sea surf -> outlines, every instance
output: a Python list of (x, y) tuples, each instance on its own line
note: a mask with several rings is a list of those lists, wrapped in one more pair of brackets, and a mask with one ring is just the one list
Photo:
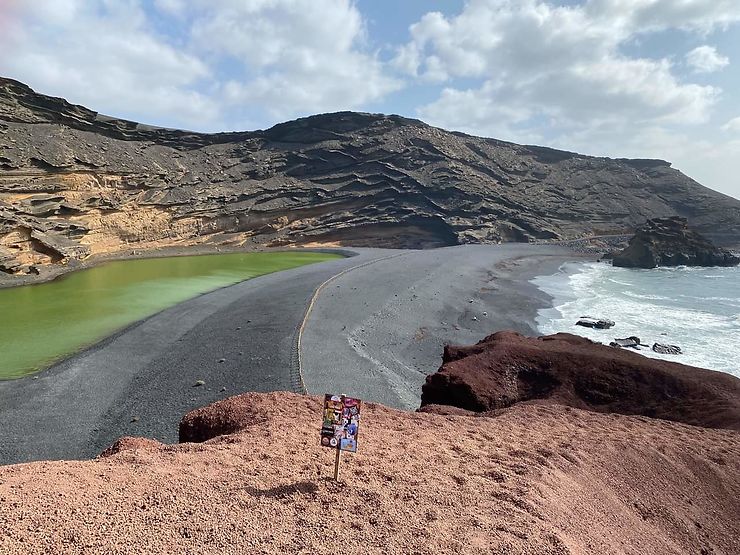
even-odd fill
[[(636, 336), (649, 347), (641, 347), (639, 351), (643, 355), (724, 372), (740, 377), (740, 268), (698, 267), (664, 267), (647, 270), (619, 268), (603, 262), (563, 264), (555, 275), (537, 277), (532, 282), (553, 298), (552, 307), (539, 310), (536, 320), (538, 331), (543, 334), (566, 332), (584, 336), (595, 341), (608, 344), (615, 339)], [(582, 315), (615, 320), (615, 327), (606, 330), (592, 329), (574, 325)], [(655, 343), (678, 345), (683, 353), (678, 355), (657, 354), (650, 347)]]

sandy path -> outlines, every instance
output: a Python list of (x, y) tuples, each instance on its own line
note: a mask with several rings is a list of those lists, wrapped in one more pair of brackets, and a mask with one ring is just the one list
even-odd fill
[(328, 392), (343, 393), (402, 409), (416, 409), (419, 405), (421, 387), (426, 375), (439, 369), (444, 343), (471, 344), (498, 330), (509, 329), (532, 334), (537, 310), (549, 304), (549, 297), (527, 282), (536, 275), (554, 273), (562, 262), (575, 258), (572, 251), (550, 246), (508, 244), (491, 246), (475, 245), (451, 247), (429, 251), (408, 251), (403, 257), (378, 260), (360, 271), (350, 271), (329, 283), (316, 301), (307, 323), (302, 342), (303, 377), (308, 391), (313, 394)]

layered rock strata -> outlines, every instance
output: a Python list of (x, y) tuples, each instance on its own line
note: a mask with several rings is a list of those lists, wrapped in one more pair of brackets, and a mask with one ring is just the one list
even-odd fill
[(395, 116), (346, 112), (314, 116), (278, 125), (264, 131), (208, 134), (157, 128), (114, 118), (38, 93), (16, 81), (0, 78), (0, 276), (34, 273), (47, 266), (69, 264), (92, 255), (202, 243), (251, 246), (326, 245), (425, 247), (482, 242), (570, 240), (585, 236), (626, 233), (650, 217), (681, 215), (700, 230), (721, 233), (728, 240), (740, 241), (740, 202), (701, 186), (661, 160), (608, 159), (448, 132), (412, 119)]

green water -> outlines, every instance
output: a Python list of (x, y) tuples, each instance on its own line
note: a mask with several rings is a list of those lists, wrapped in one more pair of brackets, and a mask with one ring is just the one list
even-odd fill
[(55, 361), (94, 343), (129, 324), (202, 293), (264, 274), (340, 257), (332, 254), (305, 252), (275, 252), (173, 257), (117, 261), (67, 275), (51, 282), (0, 290), (0, 379), (18, 378), (48, 366)]

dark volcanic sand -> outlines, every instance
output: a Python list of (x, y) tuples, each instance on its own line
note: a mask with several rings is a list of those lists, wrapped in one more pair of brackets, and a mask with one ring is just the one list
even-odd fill
[(386, 259), (360, 271), (349, 272), (327, 285), (315, 304), (303, 337), (303, 374), (309, 392), (316, 394), (327, 392), (344, 393), (397, 408), (414, 409), (418, 407), (422, 386), (427, 375), (437, 370), (444, 344), (471, 344), (499, 329), (512, 329), (529, 334), (535, 333), (535, 319), (538, 309), (548, 306), (552, 299), (529, 282), (535, 276), (555, 273), (563, 262), (579, 258), (570, 250), (551, 246), (506, 244), (497, 246), (470, 245), (423, 251), (411, 251), (402, 257)]
[[(342, 389), (348, 376), (358, 381), (369, 373), (366, 363), (352, 358), (346, 364), (318, 365), (314, 360), (334, 361), (327, 353), (345, 353), (338, 345), (346, 339), (327, 327), (345, 321), (348, 327), (368, 317), (375, 317), (394, 295), (416, 294), (420, 301), (398, 306), (413, 307), (410, 317), (393, 322), (395, 336), (411, 344), (409, 354), (419, 360), (420, 370), (403, 377), (405, 383), (374, 382), (374, 390), (362, 390), (371, 399), (389, 395), (391, 405), (401, 406), (392, 391), (417, 391), (417, 396), (426, 374), (437, 370), (443, 342), (476, 341), (496, 327), (509, 327), (516, 320), (524, 330), (534, 319), (536, 309), (547, 303), (547, 297), (525, 282), (532, 274), (554, 272), (561, 261), (575, 257), (570, 251), (552, 246), (513, 245), (463, 247), (426, 251), (395, 251), (358, 248), (359, 256), (267, 275), (193, 299), (152, 317), (86, 351), (33, 377), (0, 384), (0, 464), (45, 459), (91, 458), (122, 435), (138, 435), (170, 442), (177, 441), (177, 422), (189, 410), (244, 391), (293, 390), (295, 362), (295, 334), (310, 297), (319, 284), (342, 270), (394, 255), (402, 256), (362, 267), (341, 277), (336, 283), (353, 291), (352, 300), (341, 313), (322, 316), (323, 298), (334, 290), (324, 289), (303, 337), (304, 376), (311, 393)], [(450, 287), (441, 288), (434, 303), (407, 289), (429, 272)], [(447, 320), (458, 319), (459, 331), (450, 326), (445, 334), (423, 332), (421, 327), (434, 331), (440, 320), (437, 303), (444, 303)], [(473, 321), (467, 298), (486, 300), (492, 319)], [(371, 354), (385, 355), (386, 344), (372, 344)], [(489, 274), (502, 276), (494, 285)], [(368, 279), (376, 285), (375, 289), (366, 288)], [(205, 380), (205, 386), (193, 387), (198, 380)], [(321, 374), (325, 382), (311, 381)], [(550, 260), (543, 267), (542, 256)]]

